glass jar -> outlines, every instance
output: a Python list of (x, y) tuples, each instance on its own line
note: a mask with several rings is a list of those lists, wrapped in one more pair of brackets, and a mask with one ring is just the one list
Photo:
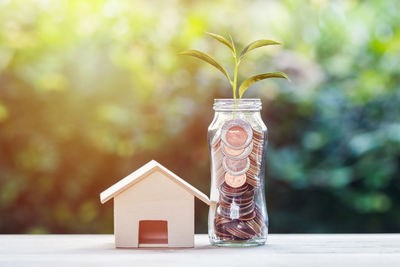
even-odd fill
[(266, 244), (268, 230), (268, 219), (265, 202), (264, 181), (265, 151), (267, 140), (267, 126), (263, 123), (260, 113), (262, 106), (260, 99), (215, 99), (214, 104), (215, 116), (208, 129), (208, 140), (211, 163), (211, 190), (210, 194), (211, 202), (209, 214), (208, 231), (211, 244), (218, 246), (254, 246)]

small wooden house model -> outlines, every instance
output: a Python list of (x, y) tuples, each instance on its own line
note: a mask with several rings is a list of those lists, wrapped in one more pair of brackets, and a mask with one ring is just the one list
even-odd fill
[(153, 160), (121, 180), (100, 194), (101, 203), (105, 203), (114, 197), (114, 225), (115, 243), (116, 247), (194, 247), (194, 197), (198, 198), (209, 206), (210, 202), (207, 196), (173, 173), (157, 162)]

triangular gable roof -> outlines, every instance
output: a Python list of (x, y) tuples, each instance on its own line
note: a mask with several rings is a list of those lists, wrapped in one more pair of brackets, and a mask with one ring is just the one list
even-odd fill
[(100, 195), (100, 199), (101, 203), (104, 203), (121, 193), (131, 186), (139, 182), (147, 177), (155, 171), (159, 171), (163, 173), (174, 182), (181, 186), (185, 189), (190, 193), (208, 205), (210, 205), (210, 201), (208, 197), (203, 193), (169, 170), (154, 160), (152, 160), (140, 168), (121, 180), (116, 183), (104, 191)]

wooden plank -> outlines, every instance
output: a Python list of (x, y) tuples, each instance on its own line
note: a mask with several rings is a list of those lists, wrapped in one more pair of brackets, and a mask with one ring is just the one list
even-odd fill
[(334, 266), (365, 266), (400, 266), (400, 234), (311, 234), (279, 235), (273, 234), (268, 236), (268, 241), (266, 246), (250, 248), (217, 248), (210, 245), (206, 235), (196, 235), (195, 248), (166, 248), (114, 249), (114, 235), (0, 235), (0, 266), (64, 266), (87, 265), (114, 266), (131, 265), (138, 266), (153, 265), (174, 266), (178, 265), (191, 266), (319, 266), (327, 267)]

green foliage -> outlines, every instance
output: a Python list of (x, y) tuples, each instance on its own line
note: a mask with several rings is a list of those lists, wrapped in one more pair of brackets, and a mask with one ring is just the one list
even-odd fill
[(228, 47), (232, 52), (234, 56), (235, 54), (236, 56), (236, 53), (233, 42), (232, 37), (231, 39), (231, 43), (224, 38), (223, 36), (212, 33), (207, 32), (206, 34), (207, 34), (213, 38), (217, 40)]
[(239, 98), (242, 98), (242, 96), (247, 89), (253, 84), (258, 81), (270, 78), (284, 78), (288, 80), (290, 80), (289, 79), (286, 74), (285, 74), (281, 72), (275, 72), (271, 73), (265, 73), (253, 76), (246, 80), (240, 85), (239, 90)]
[[(251, 43), (244, 48), (239, 57), (237, 57), (236, 50), (232, 37), (230, 36), (231, 43), (222, 36), (212, 33), (207, 32), (208, 35), (217, 40), (228, 47), (231, 51), (235, 62), (234, 69), (234, 78), (235, 79), (231, 80), (225, 69), (214, 59), (206, 53), (195, 50), (191, 50), (179, 53), (183, 55), (193, 56), (201, 59), (214, 66), (222, 72), (227, 78), (232, 87), (233, 93), (233, 98), (236, 99), (237, 89), (237, 81), (238, 69), (242, 58), (250, 51), (260, 47), (271, 45), (277, 45), (281, 43), (270, 40), (258, 40)], [(287, 75), (281, 72), (272, 73), (260, 74), (252, 77), (248, 79), (240, 85), (239, 92), (239, 100), (250, 85), (258, 81), (269, 78), (283, 78), (288, 79)]]
[(258, 40), (251, 43), (244, 48), (239, 57), (239, 59), (242, 59), (246, 54), (252, 50), (253, 50), (260, 47), (271, 45), (280, 45), (280, 43), (275, 41), (269, 40)]
[(224, 67), (223, 67), (214, 59), (209, 55), (206, 53), (196, 50), (187, 50), (189, 51), (180, 52), (179, 54), (181, 55), (192, 56), (200, 59), (212, 65), (219, 70), (230, 80), (230, 79)]

